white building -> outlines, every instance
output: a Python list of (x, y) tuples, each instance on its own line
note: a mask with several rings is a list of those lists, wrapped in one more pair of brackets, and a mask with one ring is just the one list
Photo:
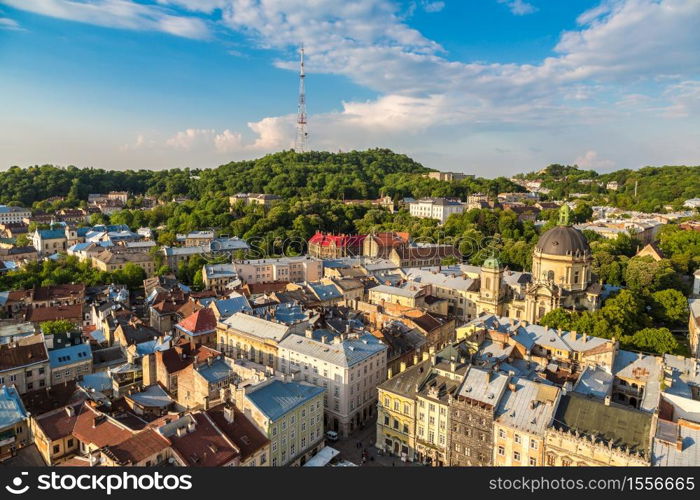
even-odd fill
[(2, 205), (0, 205), (0, 224), (16, 223), (20, 223), (24, 220), (22, 219), (31, 217), (31, 210), (21, 207)]
[(279, 281), (286, 282), (310, 282), (320, 280), (323, 276), (323, 261), (316, 258), (305, 256), (287, 257), (271, 259), (260, 259), (235, 261), (234, 264), (239, 277), (243, 281), (248, 284), (266, 283)]
[(316, 340), (309, 329), (307, 336), (290, 335), (279, 343), (279, 368), (282, 372), (293, 375), (297, 378), (326, 389), (325, 402), (326, 429), (336, 431), (345, 436), (371, 419), (374, 413), (377, 402), (377, 386), (386, 380), (387, 372), (387, 347), (370, 333), (354, 338), (336, 336), (333, 341)]
[(462, 213), (465, 209), (465, 205), (460, 201), (443, 198), (424, 198), (409, 204), (409, 211), (412, 216), (422, 218), (429, 218), (436, 219), (443, 223), (448, 219), (450, 215)]

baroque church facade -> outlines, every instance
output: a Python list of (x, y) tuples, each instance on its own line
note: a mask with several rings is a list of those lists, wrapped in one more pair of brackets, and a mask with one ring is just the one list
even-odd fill
[(559, 224), (541, 235), (533, 251), (532, 273), (512, 273), (502, 268), (498, 260), (494, 257), (487, 259), (481, 269), (479, 280), (479, 291), (475, 303), (477, 316), (486, 313), (526, 320), (530, 322), (536, 322), (551, 310), (561, 308), (578, 311), (595, 310), (600, 307), (603, 288), (599, 283), (595, 282), (592, 273), (592, 255), (587, 241), (582, 232), (572, 227), (570, 220), (570, 208), (565, 204), (560, 211)]

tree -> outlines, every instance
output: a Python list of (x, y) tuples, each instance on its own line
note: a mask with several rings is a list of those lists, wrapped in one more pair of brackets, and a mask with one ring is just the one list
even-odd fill
[(625, 280), (628, 288), (636, 294), (647, 295), (663, 289), (681, 287), (678, 277), (670, 262), (666, 259), (656, 261), (648, 256), (643, 257), (636, 257), (629, 260), (625, 273)]
[(686, 298), (680, 291), (673, 289), (667, 289), (654, 292), (651, 297), (651, 313), (654, 319), (663, 323), (672, 324), (682, 324), (688, 317), (688, 303)]
[(679, 347), (678, 343), (671, 332), (666, 328), (646, 328), (635, 332), (632, 336), (622, 337), (621, 342), (641, 351), (662, 354), (675, 352)]
[(76, 326), (73, 322), (66, 320), (53, 320), (40, 323), (40, 328), (44, 335), (63, 335), (68, 333), (74, 330)]
[(573, 330), (572, 326), (574, 322), (571, 314), (567, 311), (561, 308), (557, 308), (547, 313), (540, 319), (539, 323), (550, 328), (565, 330)]
[(147, 276), (145, 271), (143, 268), (132, 262), (128, 262), (122, 270), (115, 271), (113, 274), (114, 281), (127, 286), (133, 290), (141, 287)]

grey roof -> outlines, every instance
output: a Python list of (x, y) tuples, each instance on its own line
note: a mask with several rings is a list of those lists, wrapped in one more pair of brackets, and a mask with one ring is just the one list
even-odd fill
[(649, 412), (654, 412), (658, 407), (661, 388), (660, 381), (663, 371), (662, 358), (655, 356), (632, 352), (623, 350), (619, 350), (613, 364), (613, 374), (617, 377), (638, 380), (645, 383), (645, 388), (643, 398), (639, 408)]
[(606, 396), (610, 395), (614, 378), (612, 374), (598, 367), (586, 366), (580, 376), (573, 389), (576, 392), (585, 395), (589, 395), (603, 400)]
[(125, 396), (138, 404), (145, 407), (152, 407), (165, 408), (174, 402), (165, 390), (158, 385), (154, 384), (145, 388), (144, 390)]
[(546, 428), (551, 422), (555, 408), (555, 403), (560, 389), (555, 386), (542, 384), (522, 378), (511, 378), (513, 390), (509, 387), (505, 392), (497, 409), (495, 417), (498, 422), (515, 429), (519, 429), (534, 434), (543, 435)]
[(307, 403), (315, 397), (325, 392), (325, 388), (294, 382), (283, 382), (279, 380), (273, 380), (273, 381), (247, 394), (246, 397), (264, 414), (271, 420), (274, 421), (284, 416), (291, 411), (301, 405)]
[(431, 364), (431, 360), (428, 359), (410, 367), (382, 383), (379, 387), (384, 390), (404, 396), (413, 397), (418, 393), (419, 386), (426, 377), (430, 374)]
[(412, 268), (405, 271), (407, 280), (423, 284), (429, 284), (449, 289), (467, 291), (471, 289), (476, 281), (465, 276), (456, 276), (445, 273)]
[(351, 367), (382, 351), (386, 351), (387, 347), (380, 341), (369, 333), (355, 339), (347, 339), (339, 343), (328, 344), (300, 335), (290, 335), (280, 343), (279, 347), (324, 361), (338, 366)]
[(590, 248), (586, 239), (582, 232), (572, 227), (559, 225), (547, 231), (541, 235), (535, 247), (536, 250), (545, 254), (556, 255), (590, 255)]
[(278, 342), (285, 338), (288, 334), (290, 329), (287, 325), (265, 320), (242, 312), (238, 312), (223, 321), (224, 324), (242, 333), (261, 338), (273, 340)]
[(380, 285), (369, 290), (371, 294), (373, 292), (390, 294), (410, 298), (415, 298), (423, 293), (422, 289), (417, 289), (412, 290), (408, 288), (402, 288), (385, 285)]
[[(656, 436), (653, 441), (653, 445), (652, 466), (700, 466), (700, 429), (674, 423), (659, 419)], [(681, 443), (682, 449), (678, 450), (678, 439)]]
[(463, 397), (496, 407), (498, 404), (507, 386), (509, 377), (503, 374), (472, 367), (467, 373), (459, 392), (459, 396)]

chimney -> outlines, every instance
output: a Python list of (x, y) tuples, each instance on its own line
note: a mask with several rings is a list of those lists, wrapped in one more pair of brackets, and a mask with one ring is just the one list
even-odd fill
[(185, 427), (178, 427), (176, 431), (176, 433), (177, 437), (181, 437), (185, 435), (187, 432), (187, 428)]
[(413, 365), (419, 364), (418, 363), (419, 361), (419, 357), (417, 353), (414, 353), (413, 358)]
[(401, 361), (400, 366), (400, 373), (404, 372), (406, 369), (406, 363), (405, 361)]
[(226, 405), (224, 408), (224, 416), (225, 420), (229, 423), (233, 423), (234, 421), (234, 417), (235, 413), (233, 405)]
[(313, 329), (309, 327), (308, 326), (305, 330), (305, 337), (308, 338), (312, 338), (313, 336)]
[(429, 352), (425, 351), (423, 351), (422, 355), (422, 359), (423, 361), (428, 360), (429, 356)]
[(605, 406), (610, 406), (611, 402), (611, 397), (610, 395), (606, 395), (604, 399), (604, 402)]
[(187, 432), (190, 433), (194, 431), (196, 427), (195, 421), (193, 420), (187, 424)]
[(393, 371), (392, 368), (388, 368), (387, 373), (387, 379), (391, 379), (393, 375)]
[(65, 409), (66, 413), (68, 417), (72, 417), (75, 415), (75, 411), (73, 406), (67, 406)]
[(680, 436), (679, 435), (676, 441), (676, 447), (677, 451), (682, 452), (683, 450), (683, 438)]

